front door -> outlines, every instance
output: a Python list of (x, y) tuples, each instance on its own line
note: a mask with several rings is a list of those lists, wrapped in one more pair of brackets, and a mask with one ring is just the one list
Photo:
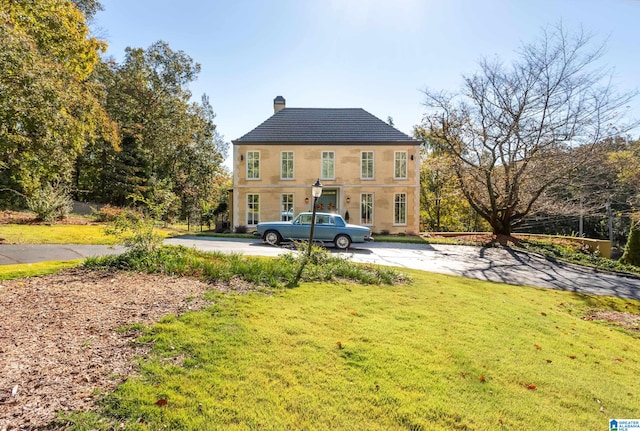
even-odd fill
[(338, 205), (337, 207), (338, 200), (338, 189), (323, 189), (322, 194), (318, 199), (316, 207), (317, 211), (323, 212), (338, 212)]

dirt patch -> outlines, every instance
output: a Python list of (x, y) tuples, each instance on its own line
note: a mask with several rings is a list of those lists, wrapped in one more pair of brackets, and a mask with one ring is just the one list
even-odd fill
[(137, 333), (122, 331), (123, 326), (137, 324), (150, 325), (164, 316), (199, 309), (207, 305), (201, 294), (209, 289), (245, 291), (250, 288), (239, 279), (223, 285), (212, 285), (189, 278), (175, 278), (158, 275), (74, 269), (47, 276), (0, 282), (0, 430), (34, 429), (45, 426), (55, 419), (58, 411), (91, 410), (100, 396), (135, 373), (134, 358), (147, 353), (147, 347), (136, 346), (131, 343)]
[(586, 314), (585, 319), (590, 320), (597, 320), (604, 321), (618, 325), (627, 330), (636, 332), (640, 332), (640, 315), (631, 313), (623, 312), (599, 310), (591, 310)]
[(53, 222), (45, 222), (37, 220), (35, 213), (13, 211), (9, 210), (0, 211), (0, 224), (44, 224), (48, 225), (53, 224), (61, 224), (80, 225), (97, 224), (90, 218), (71, 215), (64, 219)]
[(485, 245), (499, 244), (505, 246), (516, 246), (520, 244), (520, 240), (513, 236), (497, 235), (486, 233), (455, 233), (457, 234), (446, 233), (440, 234), (431, 232), (428, 237), (437, 238), (448, 238), (457, 240), (464, 243), (473, 243)]

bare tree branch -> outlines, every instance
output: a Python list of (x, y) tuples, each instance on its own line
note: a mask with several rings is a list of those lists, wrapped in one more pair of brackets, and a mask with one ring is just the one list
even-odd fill
[(491, 224), (495, 234), (508, 234), (533, 211), (547, 190), (593, 158), (596, 143), (625, 132), (639, 124), (622, 122), (626, 106), (637, 92), (616, 93), (610, 71), (599, 64), (604, 51), (604, 44), (594, 44), (592, 37), (581, 30), (571, 35), (561, 24), (549, 30), (545, 29), (538, 40), (520, 47), (518, 60), (509, 67), (497, 60), (482, 59), (479, 72), (465, 79), (460, 94), (450, 94), (425, 90), (425, 104), (430, 110), (424, 118), (423, 125), (442, 149), (455, 158), (454, 169), (462, 191), (471, 206)]

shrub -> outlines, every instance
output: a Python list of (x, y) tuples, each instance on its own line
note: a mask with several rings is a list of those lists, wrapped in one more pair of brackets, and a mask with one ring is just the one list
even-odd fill
[(334, 256), (326, 248), (312, 245), (310, 254), (308, 251), (308, 243), (301, 242), (294, 244), (298, 250), (297, 254), (290, 253), (279, 256), (277, 260), (278, 266), (289, 268), (297, 268), (296, 275), (287, 282), (287, 287), (296, 287), (300, 280), (307, 281), (328, 281), (349, 280), (366, 284), (393, 284), (407, 281), (407, 276), (392, 269), (387, 269), (373, 265), (355, 264), (343, 256)]
[(28, 209), (36, 214), (38, 220), (50, 222), (66, 218), (72, 212), (73, 202), (67, 190), (60, 186), (54, 186), (47, 184), (41, 188), (37, 190), (30, 196), (26, 200)]
[(123, 208), (112, 206), (110, 204), (106, 204), (99, 209), (98, 210), (94, 210), (93, 214), (97, 222), (114, 222), (120, 214), (126, 210)]
[(120, 211), (113, 223), (105, 229), (106, 234), (115, 236), (119, 242), (129, 248), (136, 253), (152, 253), (158, 250), (162, 244), (163, 238), (154, 231), (154, 224), (152, 219), (139, 212), (131, 210)]
[(628, 239), (624, 249), (624, 252), (620, 260), (622, 263), (636, 266), (640, 267), (640, 221), (637, 221), (632, 225)]
[(246, 225), (240, 225), (235, 227), (235, 233), (238, 234), (244, 234), (248, 232), (248, 229)]
[(133, 249), (124, 254), (91, 258), (85, 261), (85, 267), (96, 268), (112, 267), (127, 270), (164, 273), (172, 275), (195, 276), (208, 281), (228, 281), (236, 277), (259, 286), (279, 287), (292, 286), (291, 282), (300, 268), (301, 261), (306, 259), (306, 265), (301, 277), (301, 281), (333, 281), (348, 280), (368, 284), (393, 284), (407, 281), (407, 276), (394, 270), (370, 265), (355, 264), (344, 257), (334, 256), (325, 249), (313, 245), (311, 256), (301, 250), (297, 253), (287, 253), (275, 258), (249, 257), (238, 254), (226, 254), (218, 252), (209, 253), (183, 247), (164, 246), (149, 252), (138, 249)]

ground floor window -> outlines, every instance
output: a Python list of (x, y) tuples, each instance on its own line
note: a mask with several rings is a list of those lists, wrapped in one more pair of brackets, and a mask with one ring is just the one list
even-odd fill
[(406, 218), (407, 210), (407, 195), (404, 193), (394, 194), (394, 224), (406, 224), (407, 222)]
[(257, 225), (259, 222), (259, 194), (247, 194), (247, 225)]
[(361, 196), (361, 211), (360, 224), (365, 225), (373, 225), (373, 194), (367, 193), (362, 193)]
[(294, 206), (293, 202), (294, 202), (294, 194), (281, 194), (281, 221), (287, 221), (292, 220), (293, 216)]

